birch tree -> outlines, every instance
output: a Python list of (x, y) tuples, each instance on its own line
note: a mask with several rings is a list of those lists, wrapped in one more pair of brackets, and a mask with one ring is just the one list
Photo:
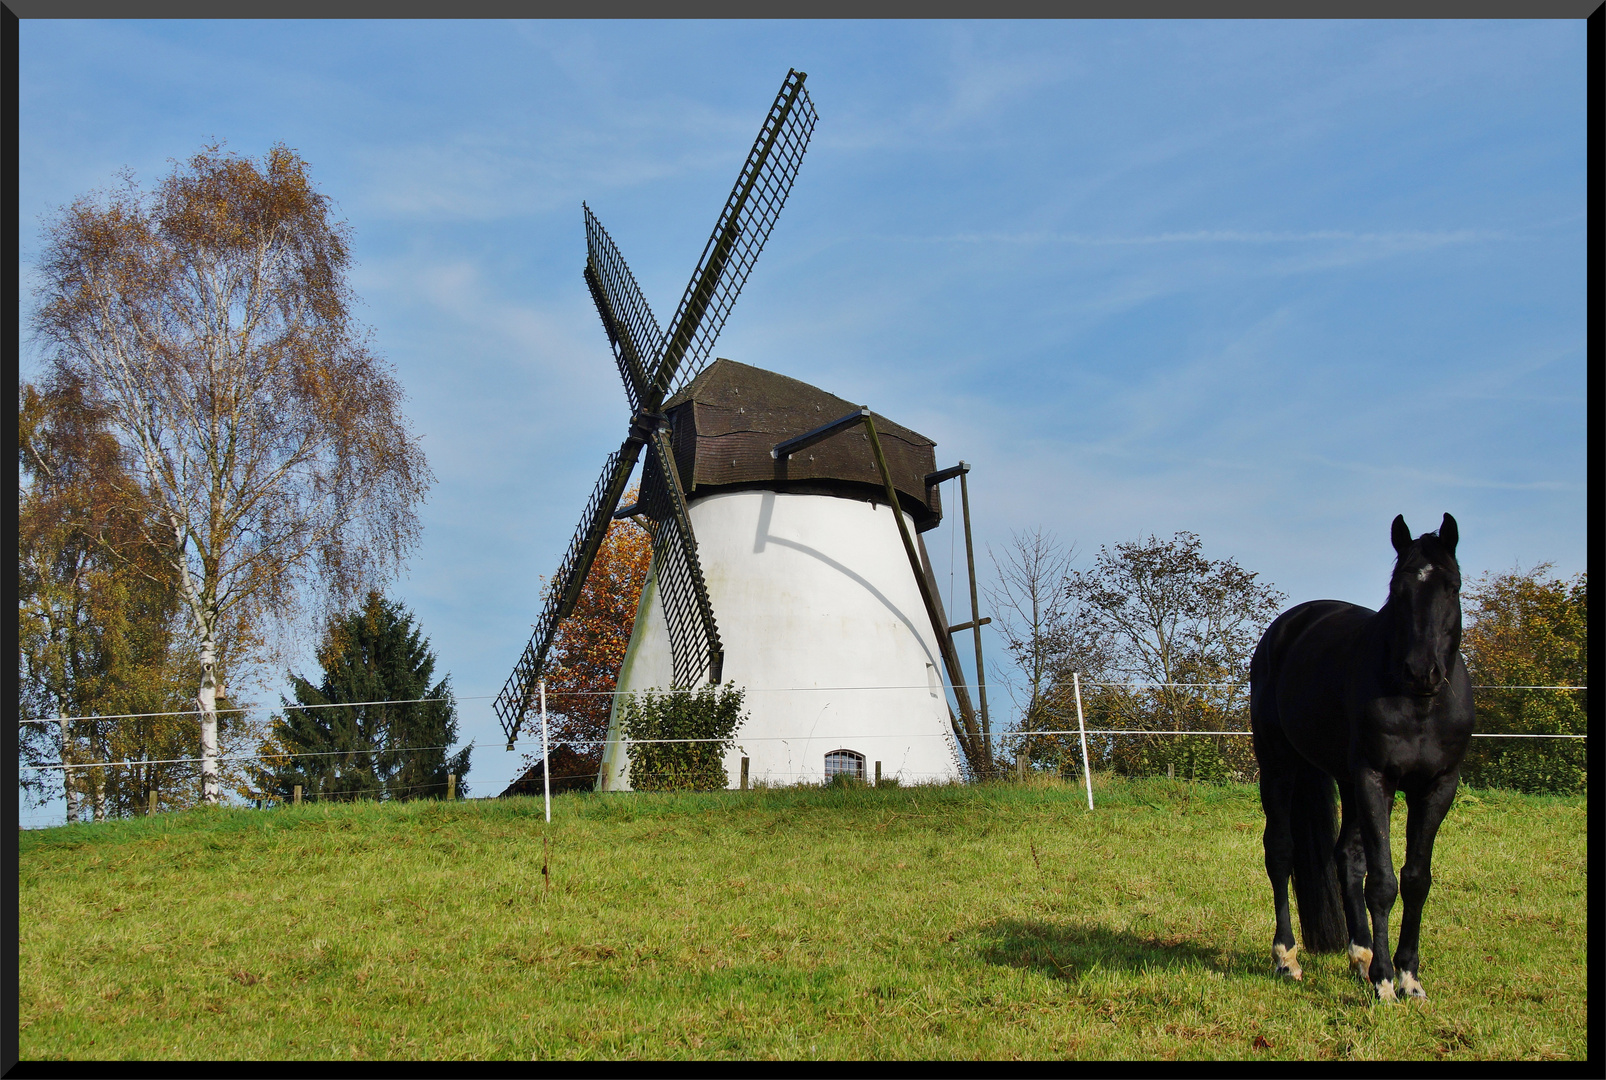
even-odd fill
[(212, 145), (180, 164), (147, 195), (127, 172), (116, 189), (75, 200), (46, 225), (33, 329), (57, 377), (78, 379), (129, 454), (131, 477), (151, 506), (139, 523), (149, 544), (167, 553), (165, 570), (177, 589), (197, 654), (195, 702), (201, 720), (202, 798), (214, 804), (219, 796), (217, 696), (220, 642), (231, 638), (242, 654), (261, 643), (267, 624), (287, 625), (310, 604), (323, 609), (361, 593), (371, 580), (398, 565), (420, 533), (415, 510), (433, 478), (401, 412), (402, 389), (350, 315), (350, 227), (331, 218), (329, 200), (312, 186), (306, 161), (277, 144), (259, 165)]

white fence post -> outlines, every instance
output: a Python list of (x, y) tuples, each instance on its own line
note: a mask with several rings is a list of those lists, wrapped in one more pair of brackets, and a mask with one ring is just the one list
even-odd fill
[(1087, 749), (1085, 724), (1079, 686), (1079, 673), (1073, 671), (1073, 688), (1075, 693), (1082, 753), (1084, 764), (1084, 776), (1088, 797), (1088, 806), (1091, 811), (1094, 807), (1090, 775), (1090, 766)]
[(548, 738), (548, 724), (546, 702), (545, 684), (543, 679), (539, 684), (539, 695), (542, 729), (543, 765), (543, 780), (545, 803), (545, 821), (550, 824), (551, 816), (550, 789), (550, 756)]

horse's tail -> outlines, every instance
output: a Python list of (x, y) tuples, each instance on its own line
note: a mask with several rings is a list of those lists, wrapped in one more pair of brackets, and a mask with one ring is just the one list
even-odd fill
[(1347, 947), (1348, 936), (1335, 859), (1337, 828), (1334, 783), (1328, 774), (1301, 759), (1296, 768), (1290, 822), (1293, 856), (1292, 878), (1305, 950), (1317, 953), (1342, 952)]

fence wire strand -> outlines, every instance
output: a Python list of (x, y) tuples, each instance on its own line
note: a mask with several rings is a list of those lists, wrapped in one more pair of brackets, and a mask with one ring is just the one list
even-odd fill
[[(782, 743), (805, 744), (824, 741), (870, 744), (933, 738), (954, 741), (954, 732), (940, 730), (899, 734), (878, 733), (811, 735), (740, 735), (724, 738), (561, 738), (548, 740), (548, 754), (561, 748), (596, 754), (615, 746), (725, 743), (741, 748), (748, 743)], [(1219, 737), (1253, 735), (1246, 729), (1207, 730), (1061, 727), (1057, 728), (1001, 730), (984, 733), (1002, 749), (1013, 745), (1019, 753), (1040, 737), (1095, 736), (1104, 738), (1186, 736)], [(380, 760), (392, 755), (451, 750), (451, 745), (233, 754), (212, 758), (219, 764), (256, 762), (269, 769), (302, 759), (363, 757)], [(115, 761), (20, 764), (18, 769), (36, 774), (65, 773), (99, 769), (139, 769), (202, 764), (205, 759), (195, 756), (164, 759), (128, 759)], [(478, 695), (276, 706), (268, 711), (394, 706), (488, 699), (492, 695)], [(1108, 682), (1086, 682), (1083, 689), (1156, 690), (1167, 688), (1240, 692), (1248, 689), (1247, 683)], [(905, 685), (774, 687), (746, 687), (750, 694), (931, 690), (929, 683)], [(175, 712), (21, 719), (19, 723), (61, 724), (83, 721), (132, 720), (160, 717), (200, 716), (199, 709)], [(1586, 740), (1587, 733), (1473, 732), (1474, 739), (1529, 739)], [(548, 689), (548, 702), (629, 695), (637, 691), (569, 691)], [(1478, 686), (1472, 689), (1484, 692), (1519, 691), (1588, 692), (1588, 686)], [(444, 783), (434, 783), (384, 790), (385, 796), (445, 788)], [(566, 781), (596, 777), (596, 769), (578, 773), (553, 773), (549, 780)], [(307, 792), (305, 800), (351, 801), (337, 793), (320, 794)], [(509, 784), (510, 790), (543, 766), (544, 757)], [(778, 773), (766, 769), (766, 776), (800, 776), (818, 779), (818, 772)], [(259, 705), (216, 710), (220, 714), (260, 711)], [(247, 802), (283, 800), (246, 790)], [(684, 690), (652, 688), (657, 694), (696, 693), (696, 689)], [(29, 815), (28, 821), (41, 820), (41, 815)]]
[[(400, 705), (454, 701), (491, 700), (495, 695), (454, 696), (449, 698), (392, 699), (375, 701), (280, 705), (267, 707), (268, 711), (343, 708), (386, 705)], [(930, 690), (930, 683), (865, 686), (744, 687), (746, 693), (835, 692), (853, 691)], [(1081, 685), (1091, 688), (1157, 689), (1163, 688), (1248, 690), (1249, 683), (1086, 682)], [(113, 720), (202, 715), (199, 708), (181, 711), (132, 714), (87, 715), (20, 719), (19, 723), (58, 724), (64, 722)], [(555, 690), (548, 686), (548, 699), (568, 697), (603, 697), (628, 696), (638, 691), (592, 691)], [(1473, 690), (1515, 690), (1588, 691), (1587, 686), (1474, 685)], [(260, 711), (262, 706), (242, 706), (214, 710), (215, 715)], [(699, 689), (669, 688), (650, 688), (659, 694), (696, 694)], [(969, 691), (979, 689), (979, 684), (964, 683), (959, 687)]]

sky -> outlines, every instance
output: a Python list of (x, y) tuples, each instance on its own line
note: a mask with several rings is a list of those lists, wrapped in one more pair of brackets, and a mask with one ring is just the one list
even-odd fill
[[(44, 221), (76, 197), (111, 185), (125, 167), (147, 188), (210, 141), (257, 160), (276, 142), (294, 148), (354, 235), (356, 312), (408, 394), (407, 413), (438, 481), (422, 509), (423, 538), (389, 591), (412, 610), (458, 694), (461, 738), (476, 741), (470, 791), (495, 795), (518, 770), (490, 710), (539, 614), (542, 577), (555, 571), (604, 461), (624, 436), (629, 409), (584, 283), (583, 199), (610, 231), (662, 322), (671, 314), (787, 68), (803, 70), (820, 119), (791, 196), (714, 352), (802, 379), (934, 438), (939, 467), (967, 460), (979, 571), (1023, 529), (1051, 530), (1086, 569), (1102, 545), (1185, 530), (1297, 601), (1330, 597), (1378, 607), (1392, 563), (1388, 524), (1397, 513), (1419, 534), (1456, 515), (1466, 578), (1547, 562), (1566, 577), (1586, 570), (1586, 47), (1584, 22), (928, 22), (22, 21), (20, 34), (19, 243), (25, 313)], [(969, 606), (953, 514), (926, 539), (952, 612)], [(21, 376), (38, 371), (40, 350), (22, 337)], [(271, 677), (256, 699), (273, 705), (284, 683)], [(989, 627), (983, 648), (1001, 663), (1001, 643)]]

